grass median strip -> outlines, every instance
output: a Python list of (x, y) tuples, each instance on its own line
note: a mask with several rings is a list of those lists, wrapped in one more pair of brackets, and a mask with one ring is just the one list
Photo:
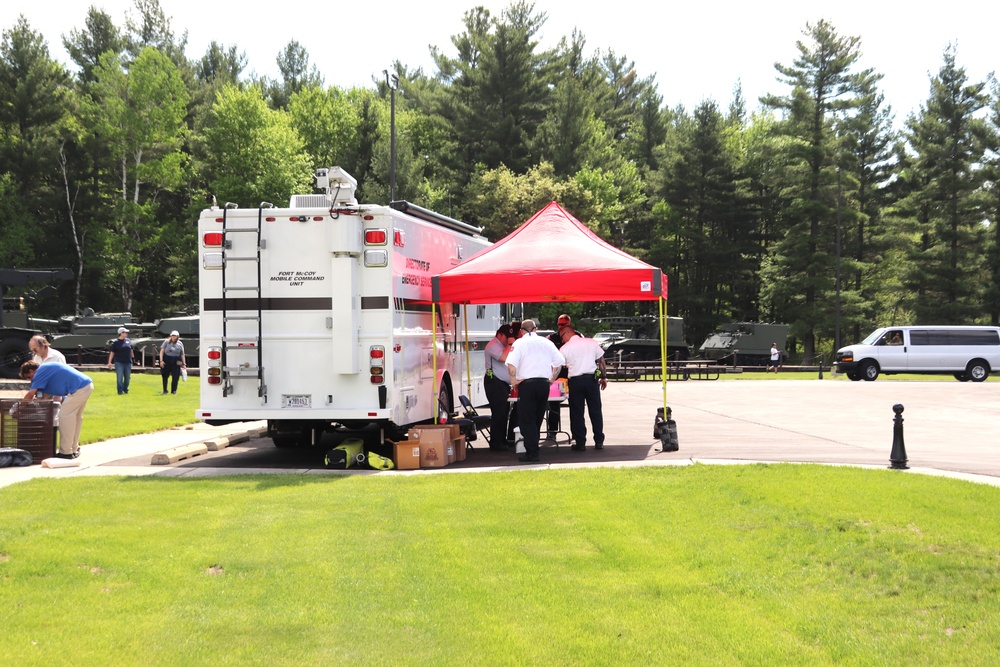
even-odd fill
[(0, 604), (7, 620), (0, 647), (10, 664), (432, 664), (436, 665), (525, 664), (994, 664), (1000, 660), (1000, 533), (996, 513), (1000, 488), (889, 471), (797, 465), (695, 466), (680, 468), (521, 471), (517, 474), (323, 477), (276, 475), (202, 479), (96, 478), (37, 480), (0, 489)]

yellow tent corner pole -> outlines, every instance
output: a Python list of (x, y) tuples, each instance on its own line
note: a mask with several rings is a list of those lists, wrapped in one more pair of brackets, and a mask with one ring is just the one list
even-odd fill
[(463, 317), (465, 333), (465, 358), (467, 381), (467, 393), (469, 397), (472, 397), (471, 383), (472, 379), (471, 372), (471, 360), (469, 346), (468, 313), (468, 303), (463, 308)]
[(437, 370), (437, 356), (436, 333), (437, 314), (436, 303), (432, 301), (432, 321), (431, 325), (432, 335), (432, 360), (433, 378), (432, 385), (434, 393), (432, 399), (434, 422), (437, 423), (440, 408), (438, 401), (439, 392)]
[(663, 399), (664, 419), (666, 419), (667, 409), (667, 331), (666, 300), (662, 297), (659, 300), (661, 352), (661, 370)]

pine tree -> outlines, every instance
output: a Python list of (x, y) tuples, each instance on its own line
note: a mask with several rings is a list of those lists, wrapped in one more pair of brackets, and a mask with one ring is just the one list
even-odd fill
[(986, 200), (982, 189), (985, 174), (980, 165), (984, 157), (987, 128), (979, 113), (987, 104), (984, 82), (970, 82), (964, 69), (957, 65), (954, 47), (944, 51), (942, 68), (931, 80), (930, 95), (917, 114), (906, 120), (906, 139), (912, 155), (912, 169), (916, 176), (912, 190), (900, 203), (900, 214), (909, 217), (909, 227), (916, 241), (909, 253), (909, 265), (903, 284), (914, 293), (913, 306), (917, 323), (952, 324), (970, 323), (983, 318), (980, 289), (983, 280), (985, 244), (983, 221), (986, 216)]
[(792, 66), (775, 65), (782, 81), (791, 87), (790, 94), (783, 97), (771, 95), (761, 98), (764, 104), (785, 114), (778, 127), (785, 138), (782, 161), (774, 175), (784, 201), (782, 238), (775, 248), (771, 263), (765, 272), (765, 292), (782, 317), (790, 323), (792, 334), (801, 338), (804, 356), (810, 361), (815, 358), (817, 335), (833, 332), (833, 298), (836, 270), (837, 171), (840, 143), (835, 118), (848, 114), (860, 105), (862, 91), (879, 77), (870, 70), (852, 71), (860, 55), (860, 37), (841, 37), (831, 24), (821, 19), (816, 25), (807, 24), (804, 34), (809, 41), (796, 43), (799, 53)]

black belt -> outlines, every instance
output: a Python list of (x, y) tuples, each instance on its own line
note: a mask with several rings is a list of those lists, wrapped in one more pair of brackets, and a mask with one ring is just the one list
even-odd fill
[(521, 383), (530, 382), (549, 382), (549, 378), (527, 378), (529, 379), (522, 380)]

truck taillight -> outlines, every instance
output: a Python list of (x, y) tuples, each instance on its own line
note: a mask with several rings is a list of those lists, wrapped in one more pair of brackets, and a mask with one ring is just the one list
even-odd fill
[(385, 348), (382, 346), (371, 346), (369, 352), (369, 362), (370, 382), (373, 384), (384, 384), (384, 369)]
[(216, 375), (220, 373), (213, 374), (211, 370), (218, 370), (218, 368), (221, 364), (222, 351), (220, 347), (209, 347), (207, 351), (207, 356), (210, 375)]
[(221, 383), (221, 377), (210, 376), (208, 377), (207, 378), (207, 383), (211, 385), (220, 385)]
[(222, 247), (224, 239), (224, 234), (217, 232), (208, 232), (203, 235), (203, 245), (206, 247)]
[(387, 233), (385, 229), (370, 229), (365, 231), (365, 245), (386, 245), (387, 241)]

